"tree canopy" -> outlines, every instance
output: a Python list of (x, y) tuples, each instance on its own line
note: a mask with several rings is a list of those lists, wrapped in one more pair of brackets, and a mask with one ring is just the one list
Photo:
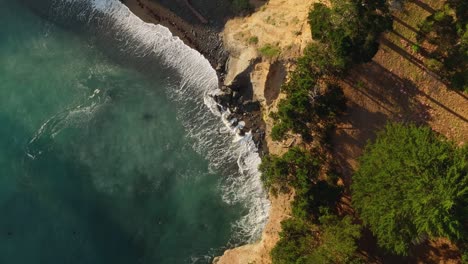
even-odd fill
[(427, 17), (423, 23), (419, 26), (420, 30), (418, 37), (418, 42), (423, 43), (426, 41), (437, 47), (428, 53), (430, 59), (428, 65), (431, 69), (440, 74), (442, 78), (450, 82), (453, 88), (460, 90), (468, 91), (468, 1), (452, 0), (441, 9)]
[(453, 240), (462, 239), (466, 233), (463, 226), (468, 219), (468, 147), (456, 148), (453, 144), (436, 135), (430, 128), (411, 125), (389, 124), (377, 137), (374, 143), (368, 145), (360, 161), (360, 167), (353, 177), (352, 189), (353, 203), (363, 221), (377, 237), (380, 246), (397, 254), (406, 255), (411, 244), (417, 243), (428, 237), (447, 237)]
[(313, 38), (325, 46), (331, 60), (336, 62), (344, 68), (353, 63), (369, 62), (378, 50), (378, 39), (381, 33), (392, 28), (392, 20), (386, 2), (381, 0), (377, 1), (363, 0), (331, 0), (331, 8), (321, 3), (314, 4), (312, 9), (309, 14), (309, 25), (310, 23)]
[(325, 213), (320, 219), (320, 226), (316, 226), (297, 218), (288, 219), (282, 222), (282, 231), (280, 235), (281, 238), (277, 245), (271, 252), (273, 263), (278, 264), (307, 264), (350, 263), (354, 260), (357, 260), (354, 255), (357, 248), (355, 240), (360, 237), (360, 226), (352, 223), (351, 218), (347, 216), (341, 219), (336, 215)]

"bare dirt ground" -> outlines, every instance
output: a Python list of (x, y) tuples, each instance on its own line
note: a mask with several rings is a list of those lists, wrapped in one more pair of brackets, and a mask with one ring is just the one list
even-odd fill
[[(334, 156), (346, 186), (350, 186), (353, 172), (357, 169), (358, 161), (367, 142), (374, 139), (376, 132), (382, 128), (388, 121), (411, 122), (428, 125), (435, 131), (454, 141), (459, 145), (466, 144), (468, 139), (468, 95), (448, 89), (446, 84), (439, 79), (437, 75), (427, 69), (425, 65), (426, 58), (412, 49), (412, 45), (416, 43), (417, 25), (426, 17), (442, 5), (444, 1), (436, 0), (421, 1), (413, 0), (407, 3), (401, 11), (395, 13), (394, 30), (384, 35), (381, 39), (380, 50), (370, 63), (356, 67), (343, 82), (344, 92), (348, 101), (348, 109), (338, 125), (333, 139), (334, 145)], [(412, 251), (414, 257), (403, 259), (392, 256), (386, 256), (376, 250), (374, 237), (366, 231), (360, 245), (363, 255), (367, 256), (370, 263), (460, 263), (460, 257), (457, 247), (445, 239), (440, 238), (415, 247)], [(350, 206), (349, 190), (341, 205), (342, 210), (352, 214), (354, 210)]]

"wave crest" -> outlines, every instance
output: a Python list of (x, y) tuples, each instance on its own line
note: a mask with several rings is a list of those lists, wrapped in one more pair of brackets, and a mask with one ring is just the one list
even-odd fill
[[(238, 134), (239, 127), (233, 127), (227, 118), (229, 112), (223, 113), (219, 111), (213, 96), (220, 93), (217, 74), (206, 59), (198, 52), (185, 45), (178, 37), (174, 37), (168, 29), (162, 26), (146, 23), (136, 16), (124, 5), (117, 0), (53, 0), (50, 16), (57, 20), (74, 20), (83, 26), (85, 31), (91, 31), (95, 33), (101, 38), (112, 41), (112, 48), (117, 50), (127, 60), (149, 72), (153, 73), (161, 70), (169, 75), (167, 94), (177, 105), (178, 111), (177, 115), (193, 142), (194, 149), (208, 159), (210, 164), (210, 169), (215, 170), (226, 176), (220, 183), (225, 203), (243, 203), (247, 209), (245, 215), (233, 225), (234, 232), (233, 239), (234, 243), (241, 241), (251, 242), (259, 238), (267, 220), (270, 204), (263, 189), (258, 168), (261, 161), (256, 147), (252, 139), (251, 133), (246, 133), (244, 137)], [(39, 137), (49, 124), (55, 123), (48, 121), (38, 133)]]

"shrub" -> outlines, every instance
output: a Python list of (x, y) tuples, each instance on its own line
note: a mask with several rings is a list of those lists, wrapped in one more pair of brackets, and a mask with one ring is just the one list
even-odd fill
[(320, 217), (321, 228), (320, 245), (314, 250), (309, 259), (309, 263), (350, 263), (355, 257), (354, 255), (357, 248), (356, 240), (360, 237), (360, 226), (352, 223), (351, 217), (346, 216), (340, 220), (336, 215), (326, 214)]
[(262, 180), (266, 188), (275, 188), (275, 186), (280, 186), (286, 189), (290, 186), (295, 188), (297, 192), (307, 192), (313, 180), (317, 177), (320, 163), (314, 155), (306, 150), (296, 147), (292, 147), (284, 155), (280, 157), (272, 155), (267, 155), (262, 158), (262, 162), (259, 168), (262, 173)]
[(385, 1), (381, 0), (377, 1), (359, 0), (331, 0), (331, 8), (321, 3), (315, 3), (309, 14), (309, 23), (311, 27), (312, 35), (314, 39), (327, 46), (326, 52), (330, 53), (327, 57), (333, 58), (343, 64), (344, 68), (348, 68), (351, 63), (369, 62), (376, 53), (378, 49), (378, 38), (382, 32), (392, 29), (392, 19)]
[(320, 218), (320, 226), (313, 225), (303, 220), (296, 218), (289, 219), (282, 222), (282, 230), (280, 234), (280, 239), (271, 252), (272, 260), (274, 264), (309, 263), (319, 263), (323, 264), (332, 263), (350, 263), (356, 259), (355, 254), (357, 247), (355, 242), (360, 236), (360, 229), (359, 225), (353, 224), (350, 217), (348, 216), (341, 219), (334, 215), (326, 214)]
[(318, 246), (318, 241), (316, 234), (318, 228), (303, 220), (295, 218), (285, 220), (281, 223), (282, 229), (280, 233), (280, 239), (270, 253), (274, 264), (305, 263), (306, 258), (310, 255), (314, 247)]
[(377, 237), (379, 245), (392, 252), (403, 255), (407, 254), (410, 244), (419, 242), (426, 237), (434, 237), (441, 236), (456, 240), (466, 237), (466, 231), (462, 228), (468, 219), (468, 148), (455, 148), (453, 144), (437, 136), (430, 128), (411, 125), (388, 124), (383, 132), (379, 133), (374, 143), (368, 145), (365, 152), (360, 161), (360, 167), (353, 177), (352, 190), (354, 206), (359, 213), (363, 221)]
[[(468, 92), (468, 25), (467, 21), (468, 13), (468, 6), (467, 2), (461, 2), (458, 0), (452, 0), (442, 9), (427, 17), (423, 23), (419, 27), (420, 31), (418, 35), (418, 43), (426, 41), (436, 46), (436, 49), (429, 53), (428, 67), (440, 75), (445, 80), (451, 83), (452, 88), (463, 91)], [(434, 63), (435, 59), (438, 63)]]
[(257, 36), (253, 36), (251, 37), (250, 37), (248, 41), (250, 45), (251, 44), (258, 44), (258, 42), (259, 40)]
[(266, 44), (266, 45), (260, 48), (259, 50), (262, 55), (262, 56), (266, 57), (270, 59), (276, 57), (280, 54), (280, 49), (276, 47), (271, 45), (272, 44)]
[(278, 109), (276, 113), (272, 114), (275, 124), (272, 129), (272, 140), (282, 140), (288, 131), (301, 135), (304, 140), (308, 141), (312, 140), (311, 129), (318, 133), (322, 132), (328, 126), (326, 125), (335, 121), (337, 115), (345, 110), (345, 97), (340, 87), (335, 85), (328, 84), (324, 92), (316, 87), (314, 92), (312, 92), (312, 87), (316, 86), (314, 78), (309, 74), (301, 75), (296, 72), (288, 83), (282, 88), (287, 92), (287, 96), (278, 103)]

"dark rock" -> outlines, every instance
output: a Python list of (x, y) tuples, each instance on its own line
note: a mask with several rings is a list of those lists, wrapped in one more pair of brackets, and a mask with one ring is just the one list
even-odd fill
[(257, 101), (245, 101), (242, 106), (244, 111), (249, 112), (260, 111), (260, 103)]
[(242, 96), (241, 96), (237, 99), (237, 103), (240, 105), (242, 105), (244, 101), (244, 97)]
[(238, 100), (240, 96), (240, 95), (237, 91), (233, 91), (232, 96), (233, 100), (238, 101)]

